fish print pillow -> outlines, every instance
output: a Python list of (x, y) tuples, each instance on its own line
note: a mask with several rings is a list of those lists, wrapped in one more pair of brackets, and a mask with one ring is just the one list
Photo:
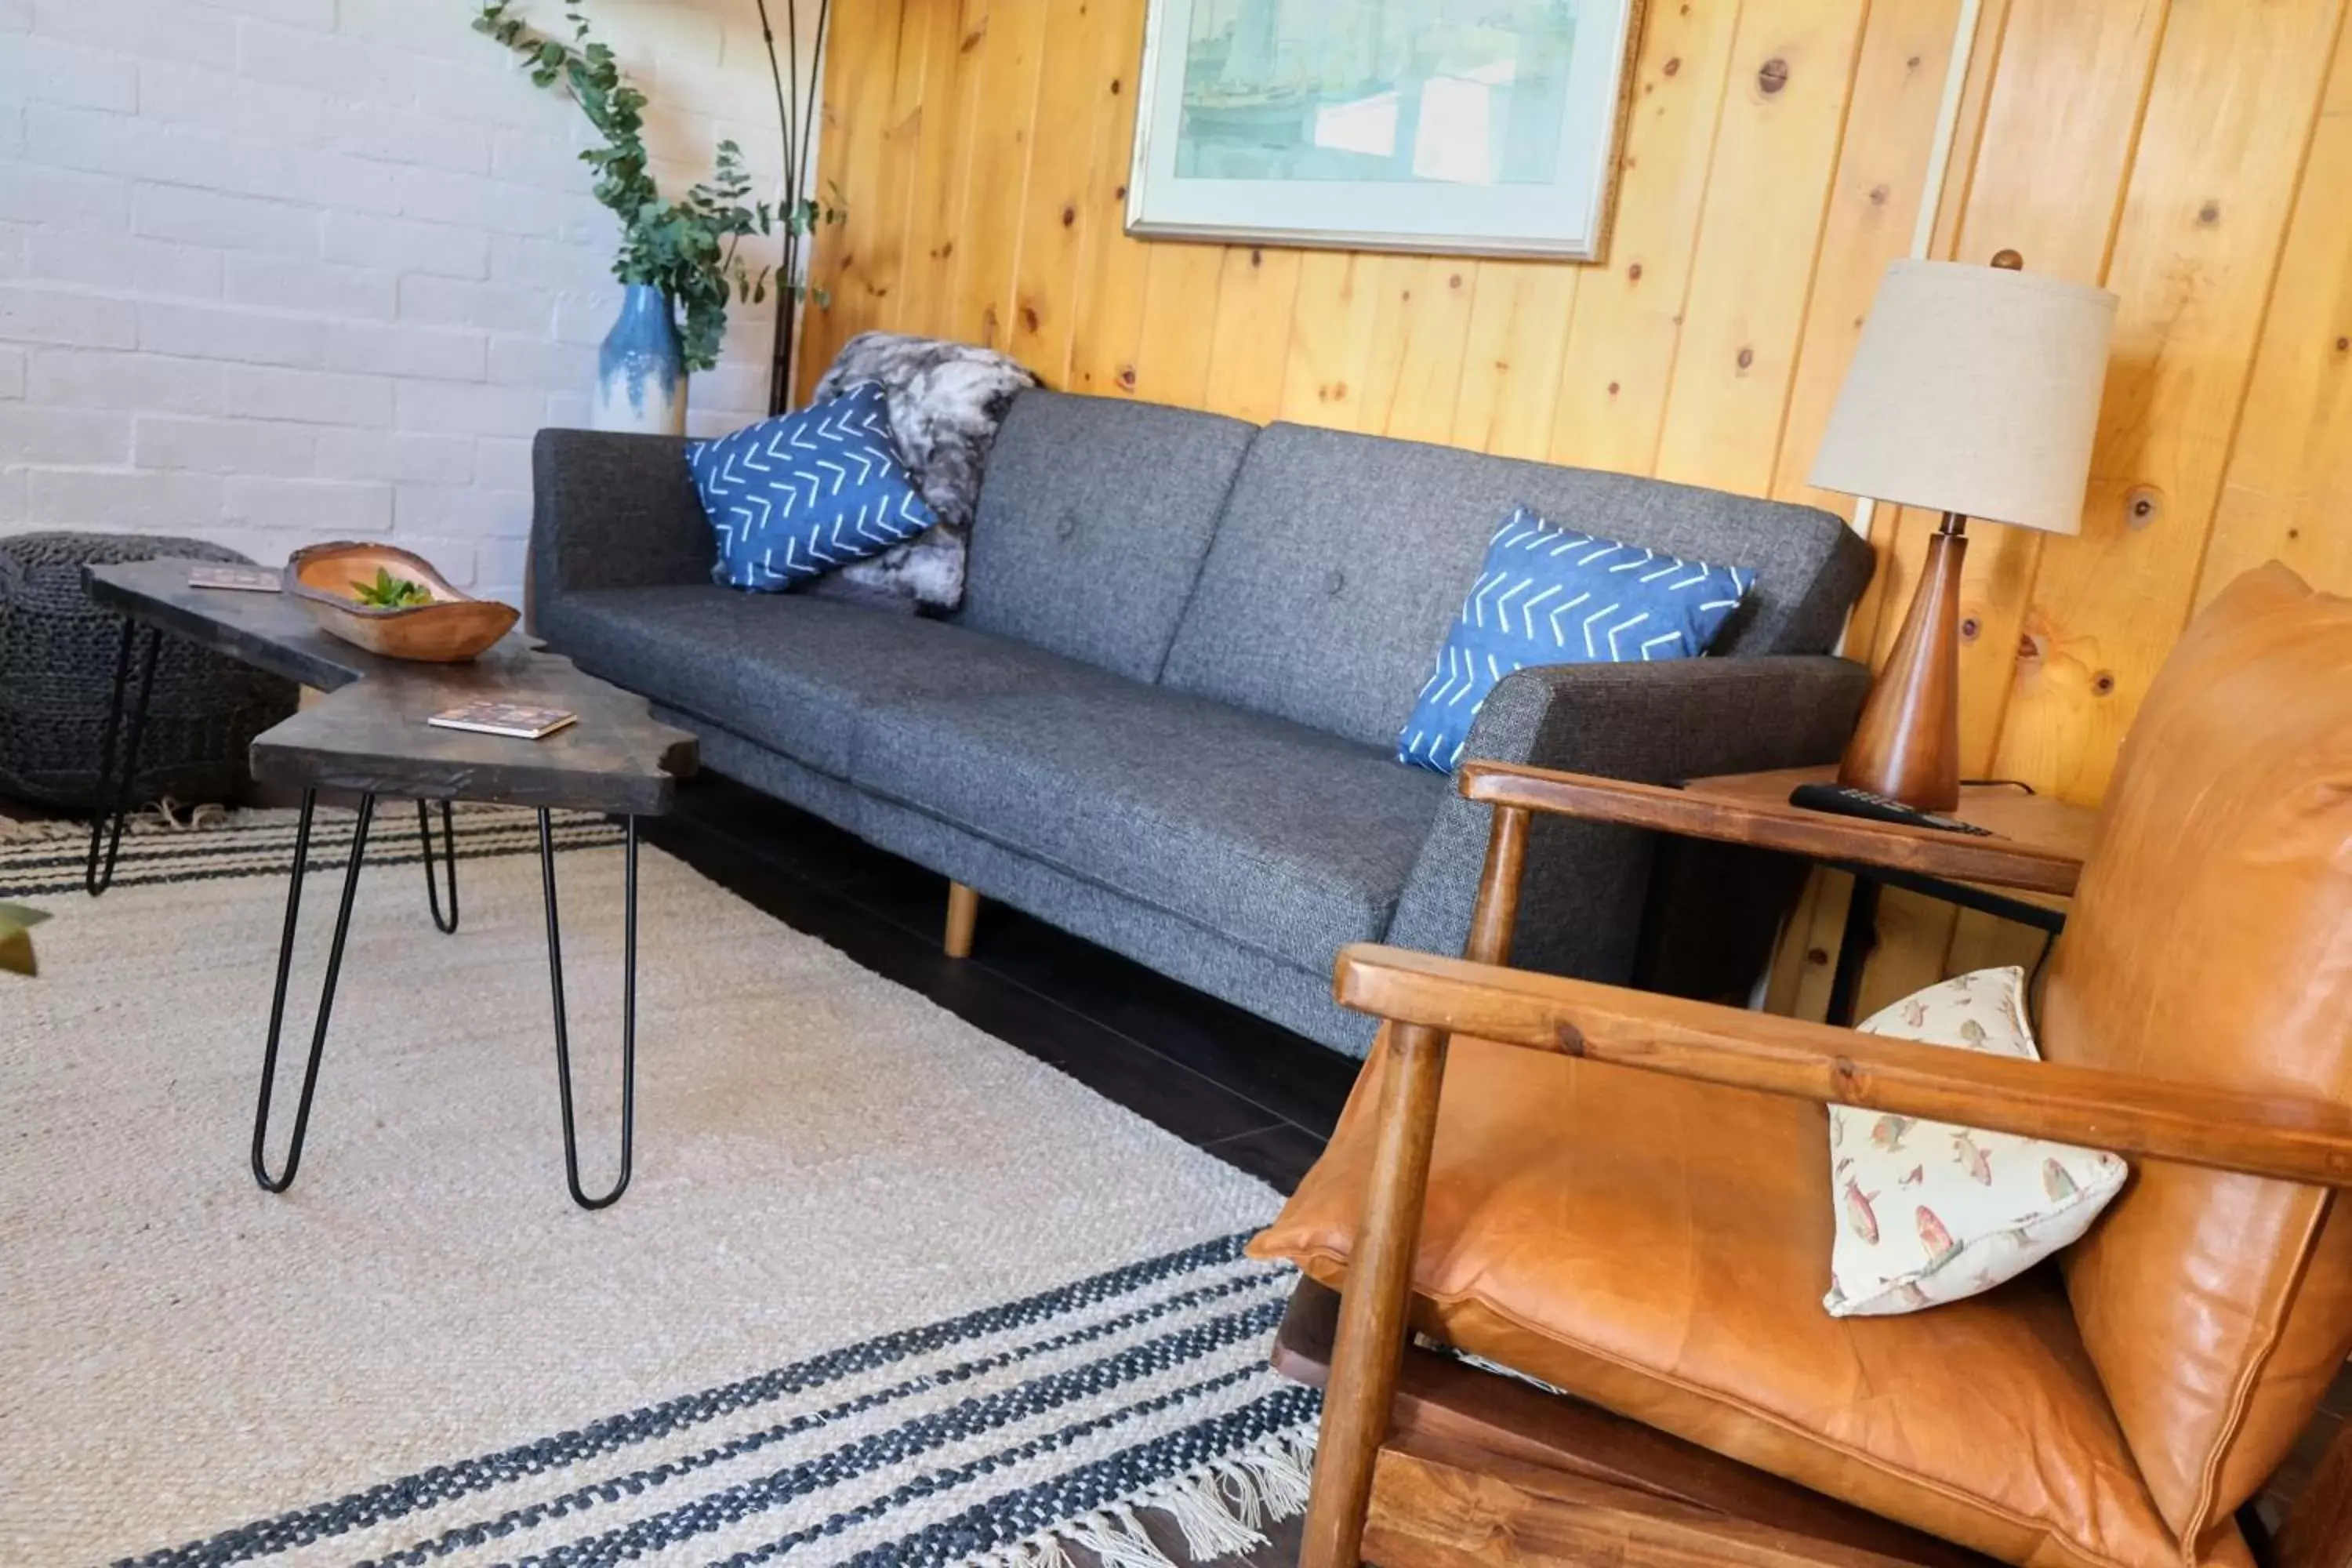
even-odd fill
[[(1837, 1212), (1831, 1288), (1823, 1301), (1832, 1316), (1893, 1315), (1961, 1300), (2002, 1283), (2078, 1239), (2125, 1183), (2128, 1167), (2111, 1152), (1834, 1105), (1829, 1108), (1830, 1152)], [(1958, 974), (1888, 1006), (1858, 1026), (1866, 1033), (2025, 1059), (2041, 1059), (2024, 1009), (2024, 973), (2014, 966)]]

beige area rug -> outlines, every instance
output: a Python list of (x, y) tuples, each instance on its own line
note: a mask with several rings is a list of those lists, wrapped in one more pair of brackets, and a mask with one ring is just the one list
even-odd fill
[[(563, 1189), (536, 837), (527, 813), (461, 815), (461, 929), (445, 937), (428, 919), (413, 810), (389, 802), (377, 816), (299, 1179), (283, 1197), (257, 1188), (246, 1158), (293, 835), (289, 814), (247, 815), (199, 833), (133, 833), (112, 891), (94, 901), (79, 891), (80, 840), (35, 827), (0, 841), (0, 895), (47, 907), (37, 980), (0, 975), (0, 1563), (33, 1568), (120, 1560), (168, 1564), (1056, 1563), (1076, 1545), (1120, 1568), (1165, 1561), (1151, 1535), (1206, 1556), (1254, 1545), (1257, 1525), (1302, 1505), (1312, 1397), (1275, 1379), (1264, 1359), (1290, 1281), (1239, 1249), (1277, 1205), (1269, 1189), (758, 911), (656, 850), (643, 852), (635, 1180), (614, 1208), (581, 1213)], [(621, 857), (609, 826), (571, 818), (558, 859), (586, 1184), (606, 1183), (616, 1126)], [(281, 1109), (298, 1082), (352, 819), (321, 814), (280, 1071)]]

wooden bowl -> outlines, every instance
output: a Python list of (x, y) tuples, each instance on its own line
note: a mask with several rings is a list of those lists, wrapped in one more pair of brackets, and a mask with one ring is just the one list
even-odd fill
[[(409, 552), (383, 544), (341, 542), (305, 547), (289, 558), (284, 590), (297, 598), (321, 630), (381, 656), (411, 660), (450, 663), (470, 659), (497, 643), (516, 623), (520, 613), (503, 603), (476, 599), (447, 583), (427, 562)], [(358, 602), (358, 584), (373, 582), (379, 568), (420, 584), (433, 595), (431, 603), (398, 608), (377, 608)]]

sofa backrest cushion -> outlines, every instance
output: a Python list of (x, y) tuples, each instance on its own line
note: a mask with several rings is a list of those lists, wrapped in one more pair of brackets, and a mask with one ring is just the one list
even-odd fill
[(1261, 431), (1243, 465), (1161, 679), (1170, 685), (1380, 745), (1392, 745), (1499, 523), (1522, 504), (1561, 527), (1755, 573), (1756, 583), (1711, 649), (1724, 655), (1828, 652), (1872, 568), (1872, 553), (1837, 517), (1822, 510), (1637, 478), (1481, 455), (1465, 450), (1278, 424)]
[[(2189, 1085), (2305, 1095), (2352, 1106), (2352, 600), (2314, 592), (2275, 562), (2236, 580), (2191, 624), (2158, 674), (2125, 742), (2045, 991), (2040, 1021), (2044, 1058)], [(2062, 1257), (2082, 1338), (2152, 1496), (2192, 1562), (2286, 1456), (2352, 1349), (2352, 1204), (2323, 1189), (2149, 1160), (2136, 1163), (2134, 1179), (2084, 1241)]]
[(1139, 680), (1156, 681), (1255, 427), (1230, 418), (1150, 404), (1034, 391), (1017, 397), (997, 434), (971, 537), (961, 625), (1018, 639)]

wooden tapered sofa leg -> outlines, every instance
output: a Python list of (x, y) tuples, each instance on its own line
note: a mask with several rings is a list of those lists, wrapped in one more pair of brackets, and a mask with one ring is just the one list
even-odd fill
[(950, 958), (962, 959), (970, 955), (981, 897), (974, 889), (961, 883), (950, 881), (944, 939), (945, 952)]

